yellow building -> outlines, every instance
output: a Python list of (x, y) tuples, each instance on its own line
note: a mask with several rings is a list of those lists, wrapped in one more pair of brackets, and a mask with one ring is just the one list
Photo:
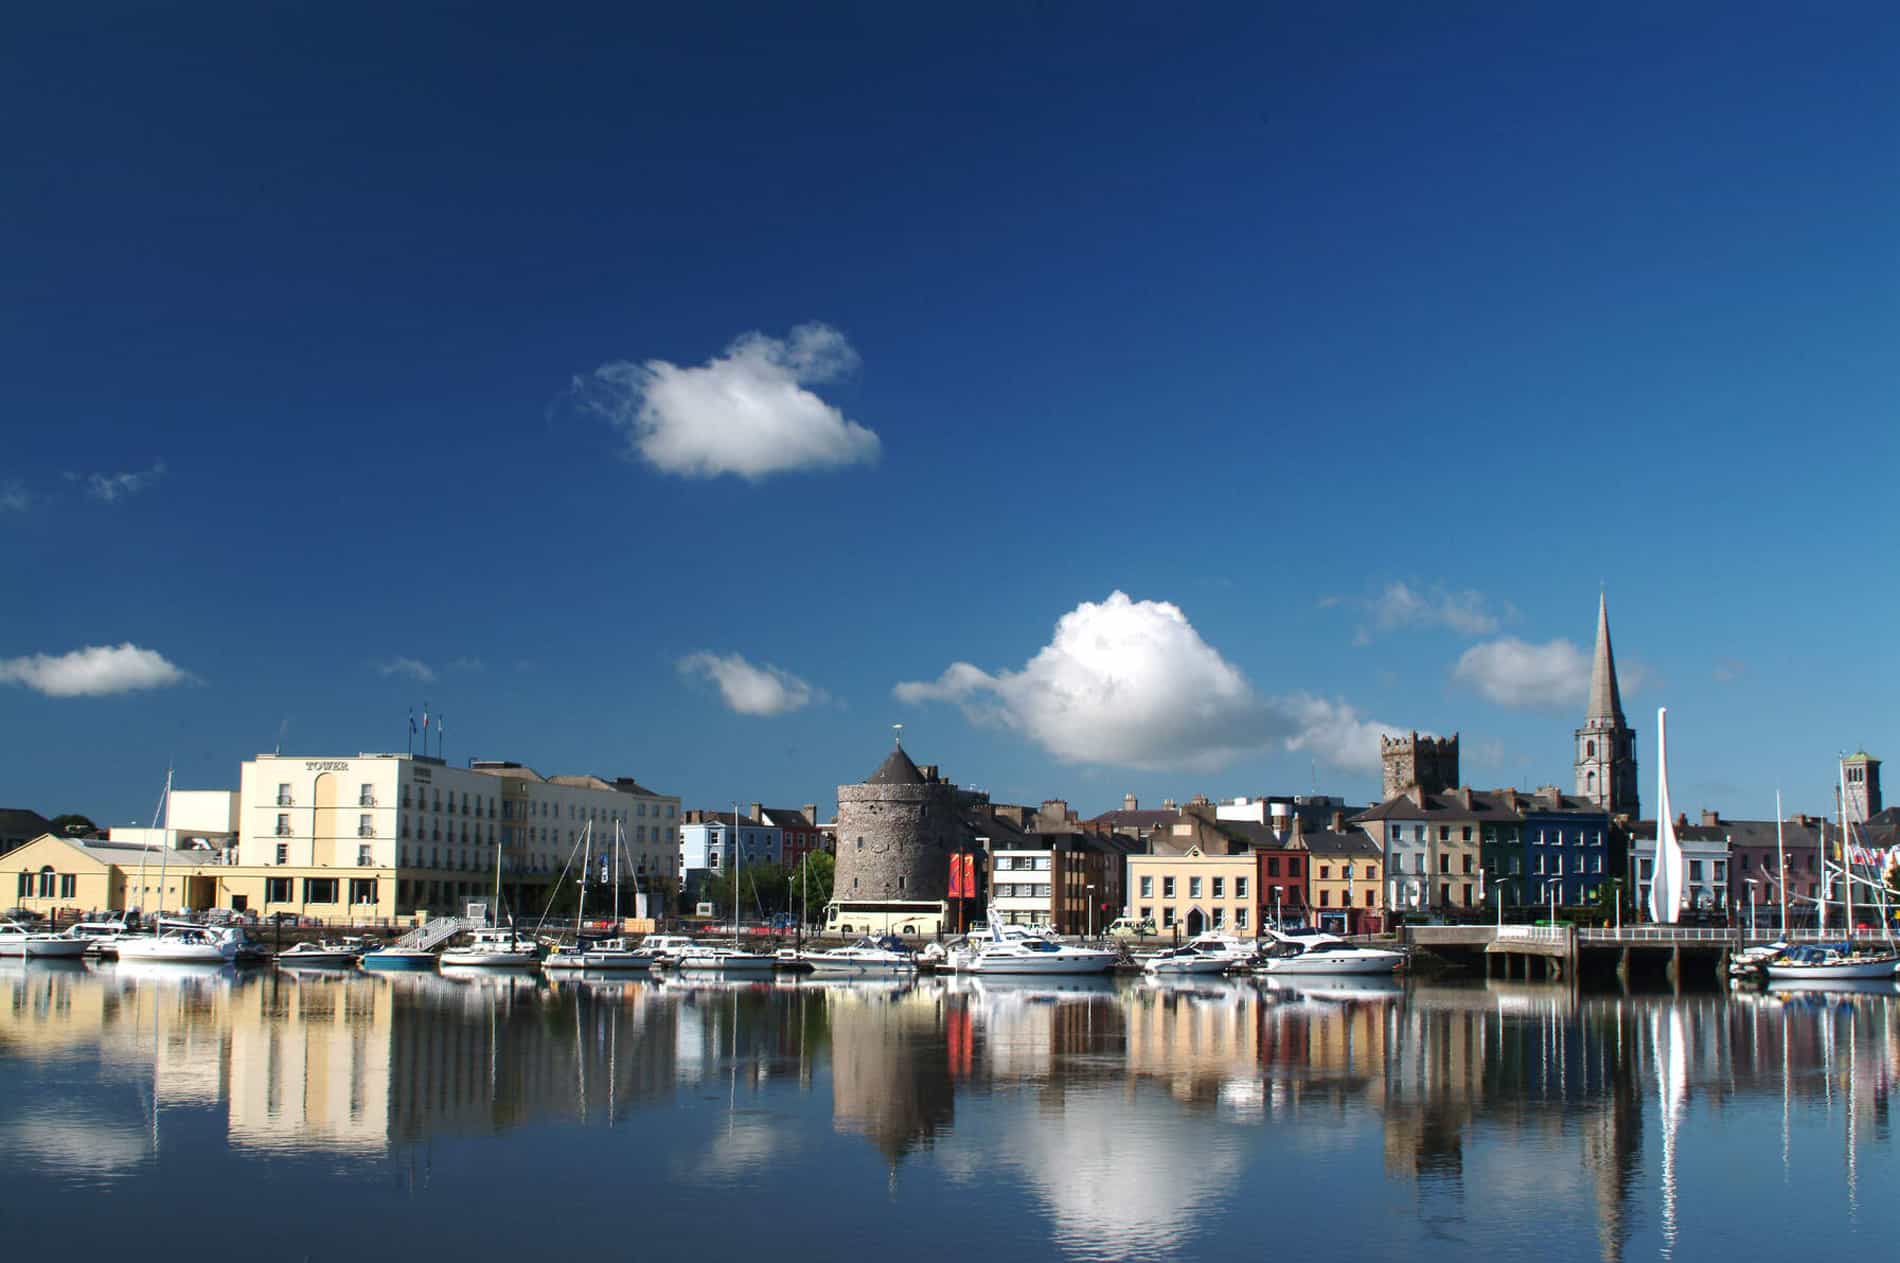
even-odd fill
[(104, 911), (187, 912), (226, 909), (237, 912), (285, 912), (326, 924), (364, 924), (390, 921), (396, 916), (395, 869), (360, 866), (344, 868), (301, 865), (251, 866), (219, 862), (230, 854), (194, 849), (172, 849), (60, 837), (49, 832), (0, 857), (0, 898), (11, 898), (5, 905), (52, 917)]
[(1132, 855), (1128, 858), (1127, 903), (1124, 915), (1138, 919), (1151, 919), (1164, 935), (1178, 926), (1184, 938), (1212, 930), (1250, 936), (1258, 933), (1258, 919), (1255, 909), (1255, 856), (1250, 852), (1237, 855), (1208, 854), (1196, 845), (1183, 854)]
[(1309, 895), (1310, 912), (1319, 928), (1346, 934), (1378, 933), (1385, 928), (1382, 870), (1384, 849), (1362, 830), (1349, 827), (1341, 831), (1296, 829), (1296, 834), (1310, 852)]

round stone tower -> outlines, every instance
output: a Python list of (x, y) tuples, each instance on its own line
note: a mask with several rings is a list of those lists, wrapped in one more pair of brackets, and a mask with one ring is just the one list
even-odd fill
[(864, 783), (838, 786), (834, 899), (843, 902), (881, 901), (940, 902), (947, 898), (949, 863), (962, 838), (956, 788), (937, 777), (935, 768), (919, 769), (899, 745)]

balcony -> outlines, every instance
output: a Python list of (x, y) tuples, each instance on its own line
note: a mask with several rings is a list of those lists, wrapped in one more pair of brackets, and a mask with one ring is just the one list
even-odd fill
[(275, 835), (281, 837), (286, 837), (291, 836), (291, 827), (287, 824), (280, 824), (275, 829)]
[(286, 807), (294, 805), (294, 800), (288, 793), (276, 795), (276, 805)]
[(356, 860), (357, 867), (370, 867), (374, 866), (374, 861), (372, 856), (367, 853), (359, 853)]
[(359, 825), (358, 837), (372, 838), (377, 836), (373, 825)]
[(377, 798), (372, 794), (363, 794), (359, 796), (358, 805), (361, 807), (373, 807), (377, 805)]

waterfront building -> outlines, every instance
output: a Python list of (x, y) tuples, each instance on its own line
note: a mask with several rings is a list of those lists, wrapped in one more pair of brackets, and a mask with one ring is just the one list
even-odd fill
[(780, 863), (782, 855), (782, 831), (766, 824), (756, 816), (696, 809), (687, 811), (680, 826), (679, 869), (684, 890), (689, 899), (695, 899), (708, 877), (732, 869), (736, 854), (742, 855), (745, 864)]
[[(151, 885), (156, 890), (162, 856), (157, 847), (94, 839), (76, 839), (45, 832), (0, 857), (0, 896), (12, 899), (6, 906), (50, 917), (62, 912), (124, 909), (128, 893), (137, 889), (141, 863), (149, 868)], [(170, 867), (165, 884), (175, 898), (185, 894), (196, 866), (185, 861)]]
[(899, 744), (864, 782), (838, 786), (839, 815), (835, 826), (836, 865), (832, 900), (827, 909), (827, 926), (841, 932), (847, 924), (856, 932), (892, 929), (913, 934), (936, 934), (943, 924), (947, 910), (950, 858), (955, 854), (971, 852), (976, 843), (964, 816), (968, 808), (988, 800), (978, 791), (963, 791), (941, 777), (935, 765), (917, 766)]
[[(1684, 856), (1683, 910), (1710, 915), (1726, 912), (1731, 907), (1729, 884), (1730, 853), (1727, 827), (1719, 825), (1690, 825), (1685, 814), (1677, 815), (1676, 833)], [(1633, 823), (1629, 857), (1631, 887), (1635, 892), (1635, 908), (1647, 909), (1656, 856), (1657, 826), (1653, 819)]]
[(765, 825), (778, 830), (780, 835), (780, 861), (788, 868), (796, 868), (806, 855), (823, 849), (826, 835), (820, 830), (817, 804), (806, 804), (797, 809), (768, 807), (753, 802), (750, 815)]
[(981, 839), (989, 856), (988, 919), (1005, 924), (1048, 926), (1065, 935), (1085, 935), (1101, 931), (1123, 905), (1123, 878), (1132, 841), (1110, 832), (1083, 828), (1065, 802), (1051, 799), (1038, 810), (990, 803), (981, 809), (981, 819), (971, 823), (986, 830)]
[(1338, 828), (1309, 829), (1297, 822), (1295, 832), (1307, 851), (1309, 870), (1308, 890), (1312, 917), (1319, 928), (1343, 934), (1377, 933), (1383, 929), (1383, 848), (1362, 829), (1344, 825), (1343, 817)]
[(1184, 854), (1129, 855), (1126, 860), (1128, 893), (1123, 915), (1140, 920), (1153, 920), (1159, 930), (1188, 938), (1210, 930), (1249, 936), (1257, 934), (1261, 917), (1257, 901), (1258, 862), (1252, 850), (1209, 853), (1194, 845)]
[[(239, 791), (174, 791), (163, 829), (115, 830), (109, 845), (92, 844), (74, 856), (50, 850), (53, 890), (64, 889), (62, 862), (71, 862), (73, 897), (51, 896), (58, 908), (72, 910), (202, 911), (218, 908), (266, 917), (280, 913), (323, 922), (388, 921), (419, 910), (459, 914), (471, 902), (492, 900), (499, 854), (504, 900), (515, 913), (539, 908), (591, 822), (598, 846), (610, 846), (617, 825), (627, 846), (621, 874), (633, 890), (632, 915), (651, 916), (677, 876), (677, 799), (656, 794), (631, 780), (576, 776), (546, 778), (516, 762), (490, 761), (455, 769), (432, 757), (365, 753), (348, 759), (262, 755), (241, 765)], [(0, 863), (0, 886), (25, 887), (29, 861)], [(43, 861), (31, 868), (36, 911)]]
[(1575, 731), (1576, 749), (1575, 769), (1577, 797), (1587, 799), (1613, 817), (1633, 818), (1640, 814), (1635, 733), (1627, 724), (1621, 706), (1607, 614), (1607, 597), (1601, 593), (1588, 707), (1584, 725)]
[(1091, 827), (1112, 832), (1136, 842), (1141, 850), (1151, 850), (1151, 840), (1157, 833), (1166, 836), (1181, 814), (1174, 800), (1165, 800), (1160, 809), (1142, 809), (1136, 794), (1125, 794), (1122, 808), (1101, 813), (1085, 822)]
[(1595, 898), (1599, 887), (1619, 880), (1627, 867), (1623, 833), (1613, 828), (1609, 813), (1591, 799), (1564, 795), (1551, 786), (1528, 796), (1516, 796), (1520, 810), (1519, 828), (1526, 865), (1526, 883), (1505, 889), (1512, 902), (1530, 905), (1548, 902), (1554, 889), (1558, 906), (1580, 907)]
[(1773, 924), (1779, 913), (1782, 883), (1786, 881), (1791, 924), (1812, 919), (1810, 902), (1818, 893), (1820, 818), (1798, 813), (1781, 823), (1779, 846), (1776, 820), (1728, 820), (1715, 811), (1705, 810), (1701, 814), (1701, 826), (1721, 831), (1729, 845), (1728, 902), (1745, 919), (1753, 903), (1758, 925)]

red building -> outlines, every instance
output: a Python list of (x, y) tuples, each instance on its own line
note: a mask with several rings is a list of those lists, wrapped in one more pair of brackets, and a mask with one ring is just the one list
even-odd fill
[(823, 849), (823, 837), (818, 825), (816, 804), (807, 804), (798, 809), (768, 807), (755, 803), (751, 805), (751, 818), (781, 831), (783, 865), (788, 869), (796, 869), (806, 855)]

